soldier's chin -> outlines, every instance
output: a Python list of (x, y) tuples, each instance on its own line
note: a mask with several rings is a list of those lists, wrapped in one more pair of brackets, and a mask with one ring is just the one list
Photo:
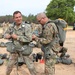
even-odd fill
[(20, 25), (21, 23), (22, 22), (18, 22), (17, 25)]

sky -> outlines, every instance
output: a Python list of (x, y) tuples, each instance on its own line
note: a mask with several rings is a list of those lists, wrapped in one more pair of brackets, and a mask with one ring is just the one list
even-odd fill
[(13, 15), (13, 12), (17, 10), (21, 11), (23, 15), (28, 16), (30, 14), (36, 15), (37, 13), (44, 12), (47, 6), (50, 2), (52, 0), (0, 0), (0, 16), (11, 15)]

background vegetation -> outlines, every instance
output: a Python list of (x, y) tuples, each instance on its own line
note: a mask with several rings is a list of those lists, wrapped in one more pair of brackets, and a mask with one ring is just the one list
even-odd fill
[[(74, 8), (75, 4), (75, 0), (51, 0), (49, 4), (47, 6), (45, 11), (44, 11), (50, 19), (55, 20), (53, 19), (61, 18), (67, 21), (69, 25), (73, 25), (75, 21), (75, 13)], [(23, 20), (26, 21), (37, 23), (36, 19), (36, 15), (30, 14), (27, 16), (23, 15)], [(0, 16), (0, 23), (3, 23), (4, 21), (7, 22), (9, 21), (11, 24), (13, 22), (12, 15), (7, 15), (3, 16)]]

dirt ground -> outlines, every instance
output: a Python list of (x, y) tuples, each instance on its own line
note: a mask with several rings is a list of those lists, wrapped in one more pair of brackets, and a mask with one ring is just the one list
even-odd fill
[[(74, 31), (71, 29), (70, 28), (67, 32), (66, 39), (64, 46), (68, 48), (68, 50), (67, 54), (69, 54), (71, 59), (72, 59), (73, 63), (74, 64), (68, 65), (62, 64), (60, 63), (55, 65), (55, 75), (75, 75), (75, 63), (74, 65), (75, 61), (75, 31)], [(21, 66), (23, 67), (19, 67), (18, 72), (19, 75), (30, 75), (28, 70), (26, 66), (26, 65)], [(44, 63), (37, 62), (39, 63), (36, 62), (34, 63), (37, 71), (41, 73), (44, 72)], [(8, 61), (4, 60), (4, 64), (0, 66), (0, 75), (5, 75), (7, 62)], [(6, 50), (5, 46), (4, 48), (0, 47), (0, 54), (3, 53), (1, 54), (8, 53), (9, 54)], [(11, 74), (12, 75), (17, 75), (16, 67), (14, 66), (13, 70)], [(41, 50), (38, 48), (34, 48), (34, 52), (38, 52)], [(6, 42), (8, 41), (4, 39), (0, 39), (0, 42)], [(39, 75), (39, 74), (38, 73), (38, 75)]]

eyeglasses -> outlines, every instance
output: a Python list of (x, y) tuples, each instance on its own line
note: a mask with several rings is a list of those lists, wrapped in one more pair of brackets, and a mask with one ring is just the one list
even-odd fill
[(38, 20), (38, 22), (42, 22), (40, 21), (44, 18), (40, 18), (42, 19)]
[(42, 22), (40, 21), (46, 17), (44, 17), (39, 20), (38, 21), (38, 22)]

